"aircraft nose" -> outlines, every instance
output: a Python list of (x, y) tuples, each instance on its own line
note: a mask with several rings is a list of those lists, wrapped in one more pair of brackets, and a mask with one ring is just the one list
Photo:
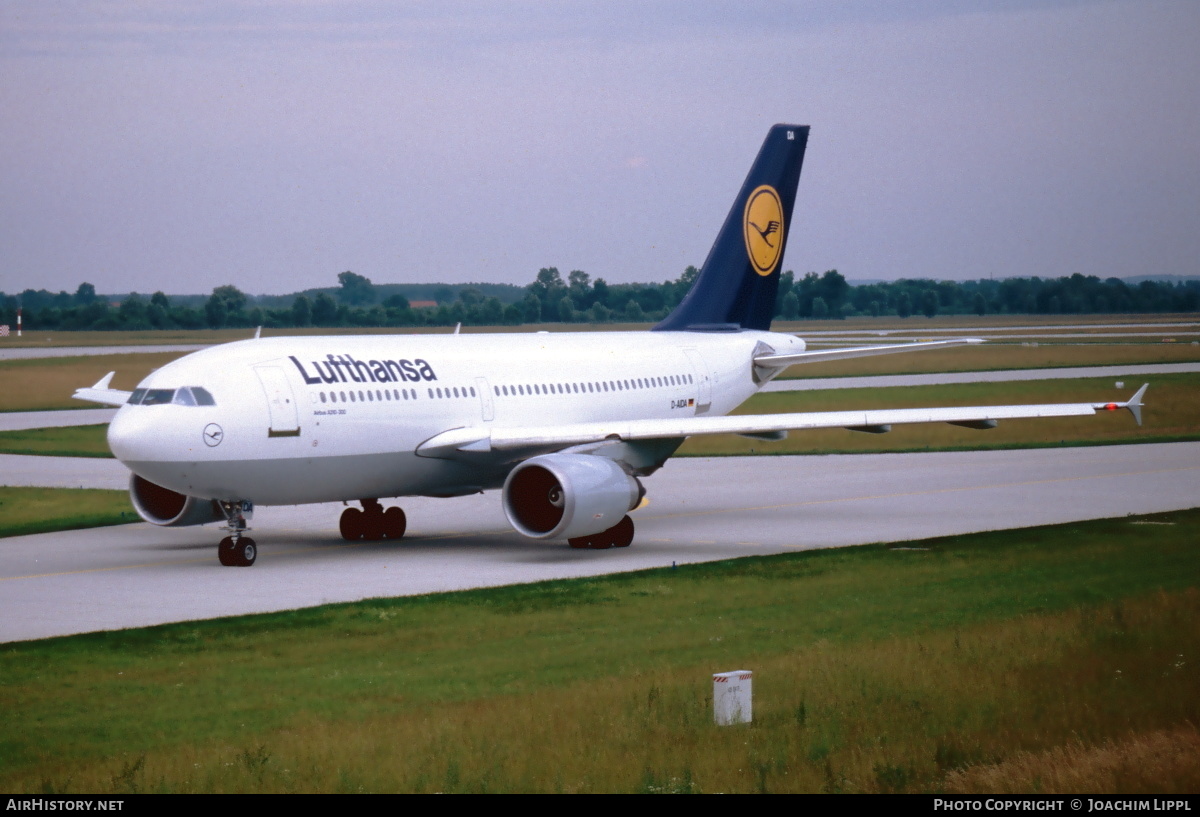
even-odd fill
[(155, 457), (156, 449), (161, 447), (162, 430), (155, 427), (150, 412), (137, 410), (142, 407), (122, 406), (109, 424), (107, 435), (108, 445), (114, 456), (123, 462), (134, 461), (143, 461), (161, 458), (161, 452), (156, 452), (160, 455)]

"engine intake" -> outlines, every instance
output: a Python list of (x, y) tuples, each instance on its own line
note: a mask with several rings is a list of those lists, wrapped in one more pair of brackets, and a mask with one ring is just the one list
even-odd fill
[(581, 537), (606, 530), (617, 524), (627, 512), (638, 505), (644, 495), (644, 489), (636, 479), (625, 472), (615, 461), (599, 456), (583, 454), (551, 454), (533, 458), (519, 465), (510, 472), (503, 489), (503, 507), (508, 520), (518, 532), (528, 537), (540, 539)]
[(143, 520), (161, 526), (187, 526), (204, 524), (225, 519), (216, 500), (202, 499), (177, 493), (133, 474), (130, 480), (130, 495), (133, 506)]

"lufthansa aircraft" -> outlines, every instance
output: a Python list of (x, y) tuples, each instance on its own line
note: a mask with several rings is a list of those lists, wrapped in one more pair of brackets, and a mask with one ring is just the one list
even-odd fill
[(769, 331), (809, 127), (779, 124), (771, 129), (692, 288), (678, 307), (651, 330), (638, 332), (286, 337), (247, 340), (198, 351), (154, 371), (131, 392), (109, 389), (112, 373), (74, 397), (120, 407), (107, 432), (111, 450), (131, 471), (132, 504), (145, 521), (172, 526), (224, 521), (228, 534), (217, 547), (221, 565), (254, 564), (257, 545), (245, 532), (254, 506), (357, 500), (341, 514), (340, 533), (347, 539), (401, 539), (407, 524), (401, 508), (381, 506), (380, 498), (412, 496), (454, 497), (500, 488), (506, 518), (519, 533), (537, 539), (566, 539), (573, 548), (628, 547), (635, 536), (629, 513), (644, 497), (642, 479), (656, 472), (689, 435), (732, 434), (779, 440), (790, 430), (835, 427), (881, 433), (896, 424), (942, 422), (973, 428), (992, 428), (1001, 419), (1080, 415), (1126, 407), (1139, 422), (1144, 387), (1127, 402), (882, 410), (726, 416), (792, 364), (981, 342), (960, 340), (807, 352), (802, 339)]

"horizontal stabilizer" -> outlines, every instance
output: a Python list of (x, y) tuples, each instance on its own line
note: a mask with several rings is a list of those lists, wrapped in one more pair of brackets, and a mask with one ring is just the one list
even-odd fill
[(986, 341), (976, 338), (965, 338), (902, 344), (889, 344), (876, 346), (810, 351), (788, 354), (770, 354), (754, 356), (753, 362), (757, 366), (775, 369), (781, 369), (795, 364), (812, 363), (861, 357), (980, 344)]

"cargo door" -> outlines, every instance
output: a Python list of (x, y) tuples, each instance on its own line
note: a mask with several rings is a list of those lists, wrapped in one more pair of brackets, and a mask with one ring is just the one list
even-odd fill
[(300, 435), (300, 427), (298, 417), (298, 410), (291, 387), (282, 368), (271, 366), (263, 366), (254, 368), (266, 397), (269, 414), (268, 437), (291, 437)]

